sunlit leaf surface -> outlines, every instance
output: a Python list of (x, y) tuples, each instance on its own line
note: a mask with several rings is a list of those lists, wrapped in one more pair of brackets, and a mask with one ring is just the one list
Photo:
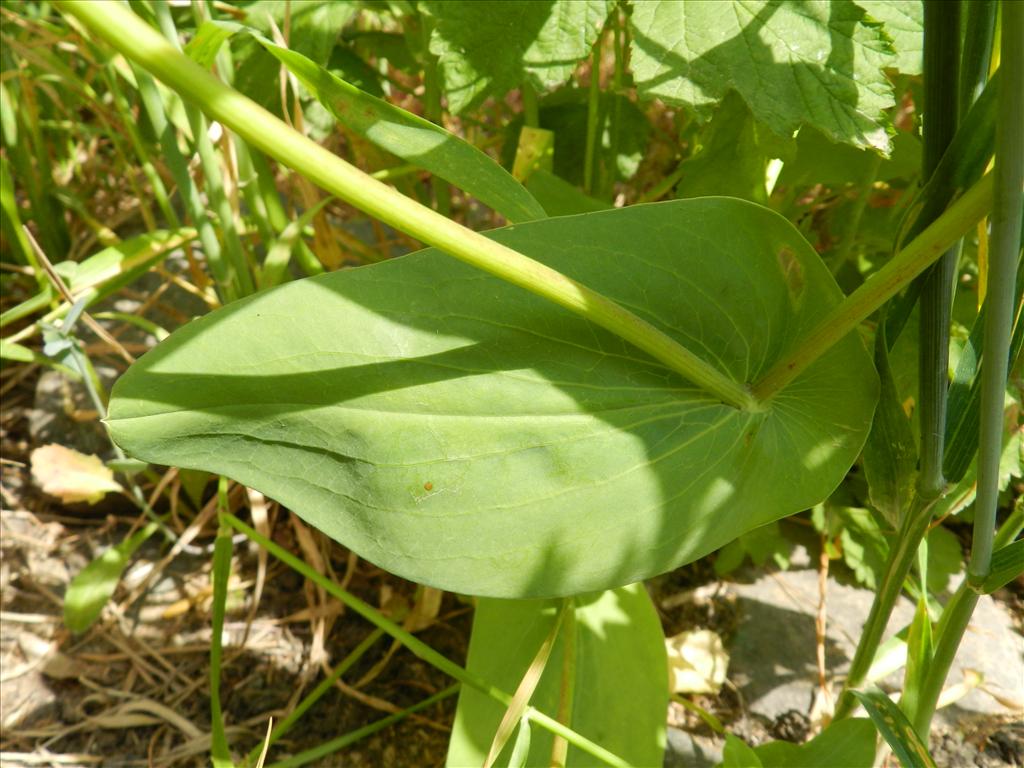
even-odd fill
[[(384, 263), (298, 281), (230, 305), (184, 327), (134, 365), (115, 386), (108, 420), (115, 438), (133, 457), (225, 474), (278, 500), (357, 553), (406, 578), (464, 593), (514, 597), (574, 594), (633, 582), (703, 556), (748, 530), (819, 503), (836, 487), (861, 450), (874, 407), (877, 385), (870, 358), (855, 335), (843, 340), (755, 414), (723, 405), (617, 337), (566, 311), (431, 249)], [(841, 294), (820, 259), (792, 226), (766, 209), (734, 199), (703, 198), (544, 220), (497, 230), (489, 236), (561, 270), (621, 302), (738, 381), (752, 382), (841, 299)]]

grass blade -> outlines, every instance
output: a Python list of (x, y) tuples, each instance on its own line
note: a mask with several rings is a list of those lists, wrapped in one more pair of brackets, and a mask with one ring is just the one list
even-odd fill
[(867, 691), (855, 690), (851, 692), (861, 702), (877, 729), (892, 749), (904, 768), (937, 768), (925, 744), (903, 712), (881, 689), (874, 688)]

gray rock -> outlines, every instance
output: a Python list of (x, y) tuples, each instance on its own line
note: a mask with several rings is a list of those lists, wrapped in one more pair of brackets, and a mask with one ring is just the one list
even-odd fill
[[(812, 570), (797, 570), (761, 575), (753, 582), (730, 584), (737, 598), (741, 620), (731, 646), (730, 679), (737, 685), (749, 711), (773, 721), (791, 710), (809, 714), (818, 687), (815, 630), (818, 596), (818, 574)], [(965, 669), (982, 673), (985, 686), (1024, 699), (1024, 640), (1015, 629), (1008, 611), (988, 596), (981, 597), (946, 684), (961, 682)], [(875, 593), (829, 579), (827, 597), (826, 663), (830, 679), (841, 678), (848, 668)], [(952, 725), (979, 714), (1006, 716), (1013, 713), (985, 692), (977, 689), (935, 715), (938, 722)], [(911, 622), (915, 604), (906, 597), (900, 599), (884, 636), (888, 637)], [(899, 688), (902, 675), (901, 671), (881, 682), (884, 687)]]

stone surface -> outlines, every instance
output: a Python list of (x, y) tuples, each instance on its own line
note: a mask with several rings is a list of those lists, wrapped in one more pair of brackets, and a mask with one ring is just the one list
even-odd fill
[[(749, 711), (773, 721), (791, 710), (809, 714), (818, 687), (816, 657), (815, 622), (818, 599), (818, 574), (812, 570), (797, 570), (761, 575), (752, 582), (729, 585), (736, 595), (740, 618), (736, 634), (728, 649), (731, 656), (729, 678), (737, 685)], [(964, 670), (975, 670), (984, 676), (984, 686), (1008, 699), (1024, 700), (1024, 639), (1014, 628), (1012, 618), (1002, 605), (985, 595), (980, 600), (947, 682), (947, 686), (963, 681)], [(831, 678), (840, 677), (847, 670), (875, 593), (829, 580), (827, 594), (826, 664)], [(936, 715), (937, 722), (952, 725), (978, 715), (1008, 716), (1014, 713), (984, 690), (976, 689)], [(913, 616), (914, 604), (904, 596), (898, 604), (886, 632), (886, 638), (908, 624)], [(882, 680), (883, 687), (899, 688), (902, 672)]]

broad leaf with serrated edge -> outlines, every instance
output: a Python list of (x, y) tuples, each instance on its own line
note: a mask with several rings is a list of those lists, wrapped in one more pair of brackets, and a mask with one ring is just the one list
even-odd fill
[(709, 118), (713, 107), (733, 88), (745, 99), (755, 117), (781, 135), (789, 136), (803, 123), (811, 124), (835, 141), (888, 152), (890, 144), (884, 111), (895, 103), (892, 87), (882, 69), (897, 62), (890, 41), (878, 23), (865, 18), (865, 12), (849, 0), (768, 3), (751, 0), (721, 0), (717, 2), (661, 2), (649, 0), (635, 3), (631, 18), (633, 70), (640, 95), (691, 108), (701, 120)]
[[(222, 473), (267, 494), (370, 561), (412, 580), (464, 593), (511, 597), (566, 595), (631, 583), (701, 557), (746, 531), (819, 503), (837, 486), (861, 449), (875, 404), (877, 381), (869, 357), (855, 334), (840, 342), (755, 413), (724, 405), (612, 334), (547, 301), (449, 258), (434, 249), (382, 263), (298, 281), (231, 304), (184, 327), (130, 368), (113, 391), (109, 421), (115, 440), (132, 455), (149, 461)], [(488, 235), (577, 279), (628, 307), (739, 382), (753, 382), (842, 299), (841, 293), (816, 253), (787, 221), (762, 207), (726, 197), (645, 205), (511, 226)]]

